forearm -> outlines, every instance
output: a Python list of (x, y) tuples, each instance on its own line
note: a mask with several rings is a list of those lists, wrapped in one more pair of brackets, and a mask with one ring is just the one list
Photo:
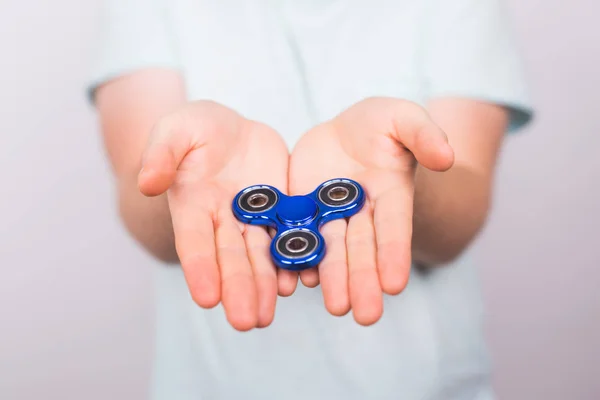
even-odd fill
[(490, 179), (482, 174), (461, 165), (456, 165), (446, 172), (434, 172), (418, 167), (415, 180), (415, 189), (413, 227), (413, 241), (412, 246), (413, 260), (417, 265), (430, 266), (446, 264), (459, 256), (478, 234), (485, 222), (490, 206)]
[(446, 264), (458, 257), (471, 243), (481, 230), (488, 216), (491, 200), (493, 180), (498, 155), (507, 126), (508, 116), (507, 110), (502, 107), (472, 100), (447, 98), (433, 101), (428, 105), (428, 110), (433, 120), (446, 132), (455, 154), (455, 163), (447, 172), (434, 172), (418, 166), (415, 176), (415, 187), (413, 224), (413, 261), (424, 266), (430, 266)]
[(97, 90), (96, 99), (107, 156), (118, 186), (118, 199), (120, 216), (128, 231), (149, 253), (166, 262), (177, 262), (177, 257), (174, 244), (173, 229), (166, 195), (147, 197), (140, 192), (137, 180), (141, 165), (142, 155), (146, 148), (152, 128), (161, 118), (184, 105), (186, 101), (183, 80), (177, 72), (165, 70), (145, 70), (113, 80)]

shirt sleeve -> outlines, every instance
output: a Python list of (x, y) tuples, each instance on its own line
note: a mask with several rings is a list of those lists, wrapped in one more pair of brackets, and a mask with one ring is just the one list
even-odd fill
[(166, 7), (162, 0), (104, 0), (103, 4), (99, 34), (93, 48), (93, 59), (87, 85), (87, 92), (88, 100), (93, 104), (96, 89), (102, 84), (114, 78), (145, 68), (162, 68), (181, 69), (171, 35)]
[(430, 17), (425, 32), (425, 43), (423, 56), (427, 97), (430, 99), (438, 97), (467, 97), (502, 105), (510, 111), (509, 132), (514, 132), (528, 124), (534, 115), (527, 88), (518, 48), (507, 11), (499, 0), (430, 0), (428, 13)]

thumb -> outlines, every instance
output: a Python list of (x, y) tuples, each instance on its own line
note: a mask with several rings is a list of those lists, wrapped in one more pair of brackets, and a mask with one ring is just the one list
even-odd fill
[(407, 101), (395, 101), (389, 110), (391, 113), (391, 119), (393, 126), (390, 132), (391, 137), (408, 149), (414, 156), (419, 164), (431, 170), (438, 171), (445, 171), (452, 167), (454, 160), (454, 152), (448, 141), (447, 135), (430, 117), (426, 110), (418, 105)]
[(243, 119), (239, 114), (217, 103), (206, 101), (200, 101), (189, 104), (181, 110), (162, 119), (153, 128), (150, 141), (142, 159), (142, 167), (138, 175), (138, 188), (145, 196), (157, 196), (167, 191), (175, 180), (179, 166), (190, 151), (201, 147), (216, 138), (212, 143), (215, 144), (212, 156), (203, 160), (210, 164), (211, 160), (221, 158), (222, 153), (226, 153), (241, 126)]
[(150, 136), (150, 140), (142, 158), (142, 167), (138, 175), (138, 186), (141, 192), (147, 196), (156, 196), (165, 192), (173, 183), (180, 163), (191, 148), (192, 136), (188, 129), (178, 124), (179, 118), (175, 118), (168, 116), (159, 121), (154, 127)]
[(441, 128), (430, 118), (426, 110), (417, 104), (409, 101), (394, 98), (377, 97), (365, 99), (341, 113), (338, 117), (338, 123), (341, 123), (344, 131), (351, 136), (364, 138), (367, 131), (377, 135), (386, 135), (411, 152), (419, 163), (426, 168), (437, 171), (444, 171), (450, 168), (454, 162), (454, 151), (448, 142), (448, 138)]
[(183, 146), (179, 147), (176, 143), (170, 142), (166, 143), (152, 143), (147, 149), (143, 157), (142, 166), (138, 176), (138, 186), (140, 191), (147, 196), (156, 196), (165, 192), (174, 182), (178, 167), (187, 151), (183, 150)]

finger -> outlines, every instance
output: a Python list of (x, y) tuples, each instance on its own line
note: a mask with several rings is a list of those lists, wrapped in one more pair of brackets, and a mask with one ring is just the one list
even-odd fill
[(389, 190), (376, 200), (374, 211), (374, 219), (377, 242), (377, 263), (381, 286), (385, 293), (393, 295), (398, 294), (405, 288), (408, 282), (410, 272), (413, 213), (413, 190), (408, 187), (398, 187)]
[(141, 192), (147, 196), (155, 196), (164, 193), (174, 182), (177, 170), (179, 165), (192, 146), (192, 136), (187, 130), (182, 127), (178, 127), (170, 120), (165, 119), (156, 125), (153, 130), (149, 144), (144, 153), (142, 160), (142, 167), (138, 176), (138, 185)]
[(277, 296), (277, 274), (269, 253), (269, 248), (270, 240), (269, 235), (263, 227), (255, 226), (247, 226), (244, 235), (247, 252), (249, 257), (256, 286), (258, 299), (258, 306), (257, 327), (267, 327), (273, 321)]
[(383, 295), (378, 276), (376, 262), (376, 241), (371, 208), (367, 202), (364, 208), (349, 220), (346, 237), (347, 253), (349, 269), (349, 283), (350, 301), (353, 312), (354, 318), (360, 325), (370, 325), (379, 320), (383, 312)]
[(186, 193), (176, 189), (169, 193), (169, 203), (175, 239), (176, 249), (189, 290), (193, 300), (202, 308), (211, 308), (217, 305), (221, 298), (221, 283), (219, 270), (217, 262), (213, 222), (208, 212), (196, 204), (185, 201)]
[(346, 252), (346, 243), (345, 241), (347, 224), (345, 220), (339, 219), (327, 223), (322, 227), (321, 232), (326, 244), (326, 254), (319, 266), (320, 283), (322, 288), (325, 306), (332, 315), (341, 316), (347, 314), (350, 309), (350, 303), (348, 287), (348, 268)]
[(281, 268), (277, 270), (278, 288), (278, 294), (283, 297), (287, 297), (292, 295), (295, 291), (297, 287), (298, 279), (298, 272), (286, 270)]
[[(277, 275), (278, 295), (283, 297), (287, 297), (292, 295), (295, 291), (297, 287), (298, 279), (298, 272), (291, 271), (279, 268), (276, 268)], [(271, 240), (275, 237), (277, 233), (275, 229), (270, 227), (267, 229)]]
[(225, 208), (220, 214), (216, 231), (217, 257), (220, 268), (222, 289), (222, 301), (229, 323), (236, 329), (242, 331), (250, 330), (257, 325), (257, 313), (258, 309), (256, 288), (251, 266), (248, 257), (242, 233), (230, 210)]
[(306, 287), (312, 288), (316, 287), (319, 283), (319, 278), (318, 267), (313, 267), (315, 268), (311, 268), (301, 271), (299, 275), (302, 282)]

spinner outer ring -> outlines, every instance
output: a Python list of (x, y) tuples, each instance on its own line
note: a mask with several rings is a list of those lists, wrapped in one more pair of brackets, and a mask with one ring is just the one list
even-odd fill
[[(319, 247), (320, 240), (316, 234), (310, 229), (291, 229), (281, 234), (276, 240), (274, 247), (278, 254), (278, 255), (290, 260), (302, 259), (311, 256)], [(308, 241), (310, 250), (295, 254), (287, 252), (285, 246), (285, 239), (289, 236), (295, 234), (297, 236), (302, 237)]]
[[(254, 214), (258, 214), (263, 213), (272, 209), (277, 204), (279, 200), (279, 196), (277, 192), (271, 188), (267, 186), (254, 186), (249, 188), (242, 192), (238, 199), (237, 204), (240, 209), (241, 210), (246, 213)], [(267, 196), (269, 200), (267, 204), (271, 203), (268, 207), (254, 208), (252, 209), (247, 207), (242, 204), (244, 200), (255, 193), (261, 193)]]
[[(347, 180), (342, 179), (329, 181), (324, 184), (318, 189), (317, 196), (318, 200), (322, 203), (329, 207), (342, 207), (347, 206), (355, 202), (359, 195), (360, 190), (355, 184)], [(338, 186), (345, 187), (349, 191), (352, 196), (349, 196), (340, 202), (337, 202), (328, 198), (326, 190), (332, 186)]]

